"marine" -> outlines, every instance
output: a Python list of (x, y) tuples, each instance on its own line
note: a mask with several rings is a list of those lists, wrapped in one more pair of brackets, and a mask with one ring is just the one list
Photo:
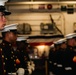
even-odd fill
[(0, 66), (0, 71), (2, 68), (2, 75), (7, 75), (11, 73), (13, 74), (14, 72), (16, 74), (17, 69), (16, 66), (17, 63), (16, 62), (17, 57), (14, 55), (14, 51), (12, 47), (12, 43), (15, 39), (15, 38), (17, 35), (17, 24), (9, 24), (11, 25), (6, 25), (2, 31), (1, 30), (2, 37), (2, 41), (0, 45), (0, 59), (1, 57), (0, 64), (1, 62), (2, 66)]

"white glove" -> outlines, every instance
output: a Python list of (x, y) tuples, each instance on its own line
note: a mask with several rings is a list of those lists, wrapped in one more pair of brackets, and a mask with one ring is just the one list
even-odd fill
[(35, 65), (33, 61), (31, 61), (31, 68), (34, 72), (35, 68)]
[(29, 62), (28, 60), (27, 65), (30, 66), (30, 61)]
[(28, 68), (29, 75), (30, 74), (32, 74), (32, 70)]
[(25, 73), (25, 72), (24, 68), (19, 68), (17, 71), (18, 75), (24, 75)]
[(29, 74), (32, 74), (32, 71), (30, 61), (28, 61), (27, 64), (29, 66), (27, 66)]
[(32, 71), (36, 70), (35, 69), (35, 65), (33, 61), (29, 61), (27, 62), (28, 68), (27, 66), (29, 74), (32, 74)]

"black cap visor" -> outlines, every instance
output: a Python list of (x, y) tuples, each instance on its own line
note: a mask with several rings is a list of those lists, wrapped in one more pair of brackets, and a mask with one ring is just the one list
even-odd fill
[(6, 15), (10, 15), (12, 13), (6, 10), (2, 12)]
[(6, 10), (5, 6), (0, 6), (0, 12), (3, 12), (5, 16), (6, 15), (10, 15), (12, 13), (10, 12), (7, 10)]

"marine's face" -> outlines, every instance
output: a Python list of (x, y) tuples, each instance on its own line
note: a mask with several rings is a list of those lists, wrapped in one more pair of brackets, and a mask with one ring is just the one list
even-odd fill
[(66, 43), (63, 43), (61, 46), (61, 48), (65, 49), (67, 47)]
[(68, 41), (68, 45), (73, 46), (74, 46), (75, 40), (76, 39), (71, 38), (73, 39), (69, 39)]
[(9, 32), (8, 37), (12, 43), (16, 41), (17, 39), (17, 34), (13, 33), (14, 32)]
[(0, 14), (0, 30), (3, 29), (6, 24), (6, 20), (5, 16), (1, 11)]

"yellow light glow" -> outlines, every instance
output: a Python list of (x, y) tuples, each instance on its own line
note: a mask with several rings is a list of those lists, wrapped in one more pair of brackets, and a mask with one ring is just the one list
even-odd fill
[(40, 45), (35, 47), (39, 48), (38, 49), (38, 55), (41, 56), (42, 56), (42, 55), (45, 51), (45, 56), (48, 56), (50, 47), (47, 45)]
[(41, 46), (37, 46), (38, 50), (38, 55), (41, 57), (45, 49), (45, 45), (39, 45)]
[(37, 48), (43, 50), (45, 47), (45, 45), (41, 45), (36, 47), (39, 47)]

